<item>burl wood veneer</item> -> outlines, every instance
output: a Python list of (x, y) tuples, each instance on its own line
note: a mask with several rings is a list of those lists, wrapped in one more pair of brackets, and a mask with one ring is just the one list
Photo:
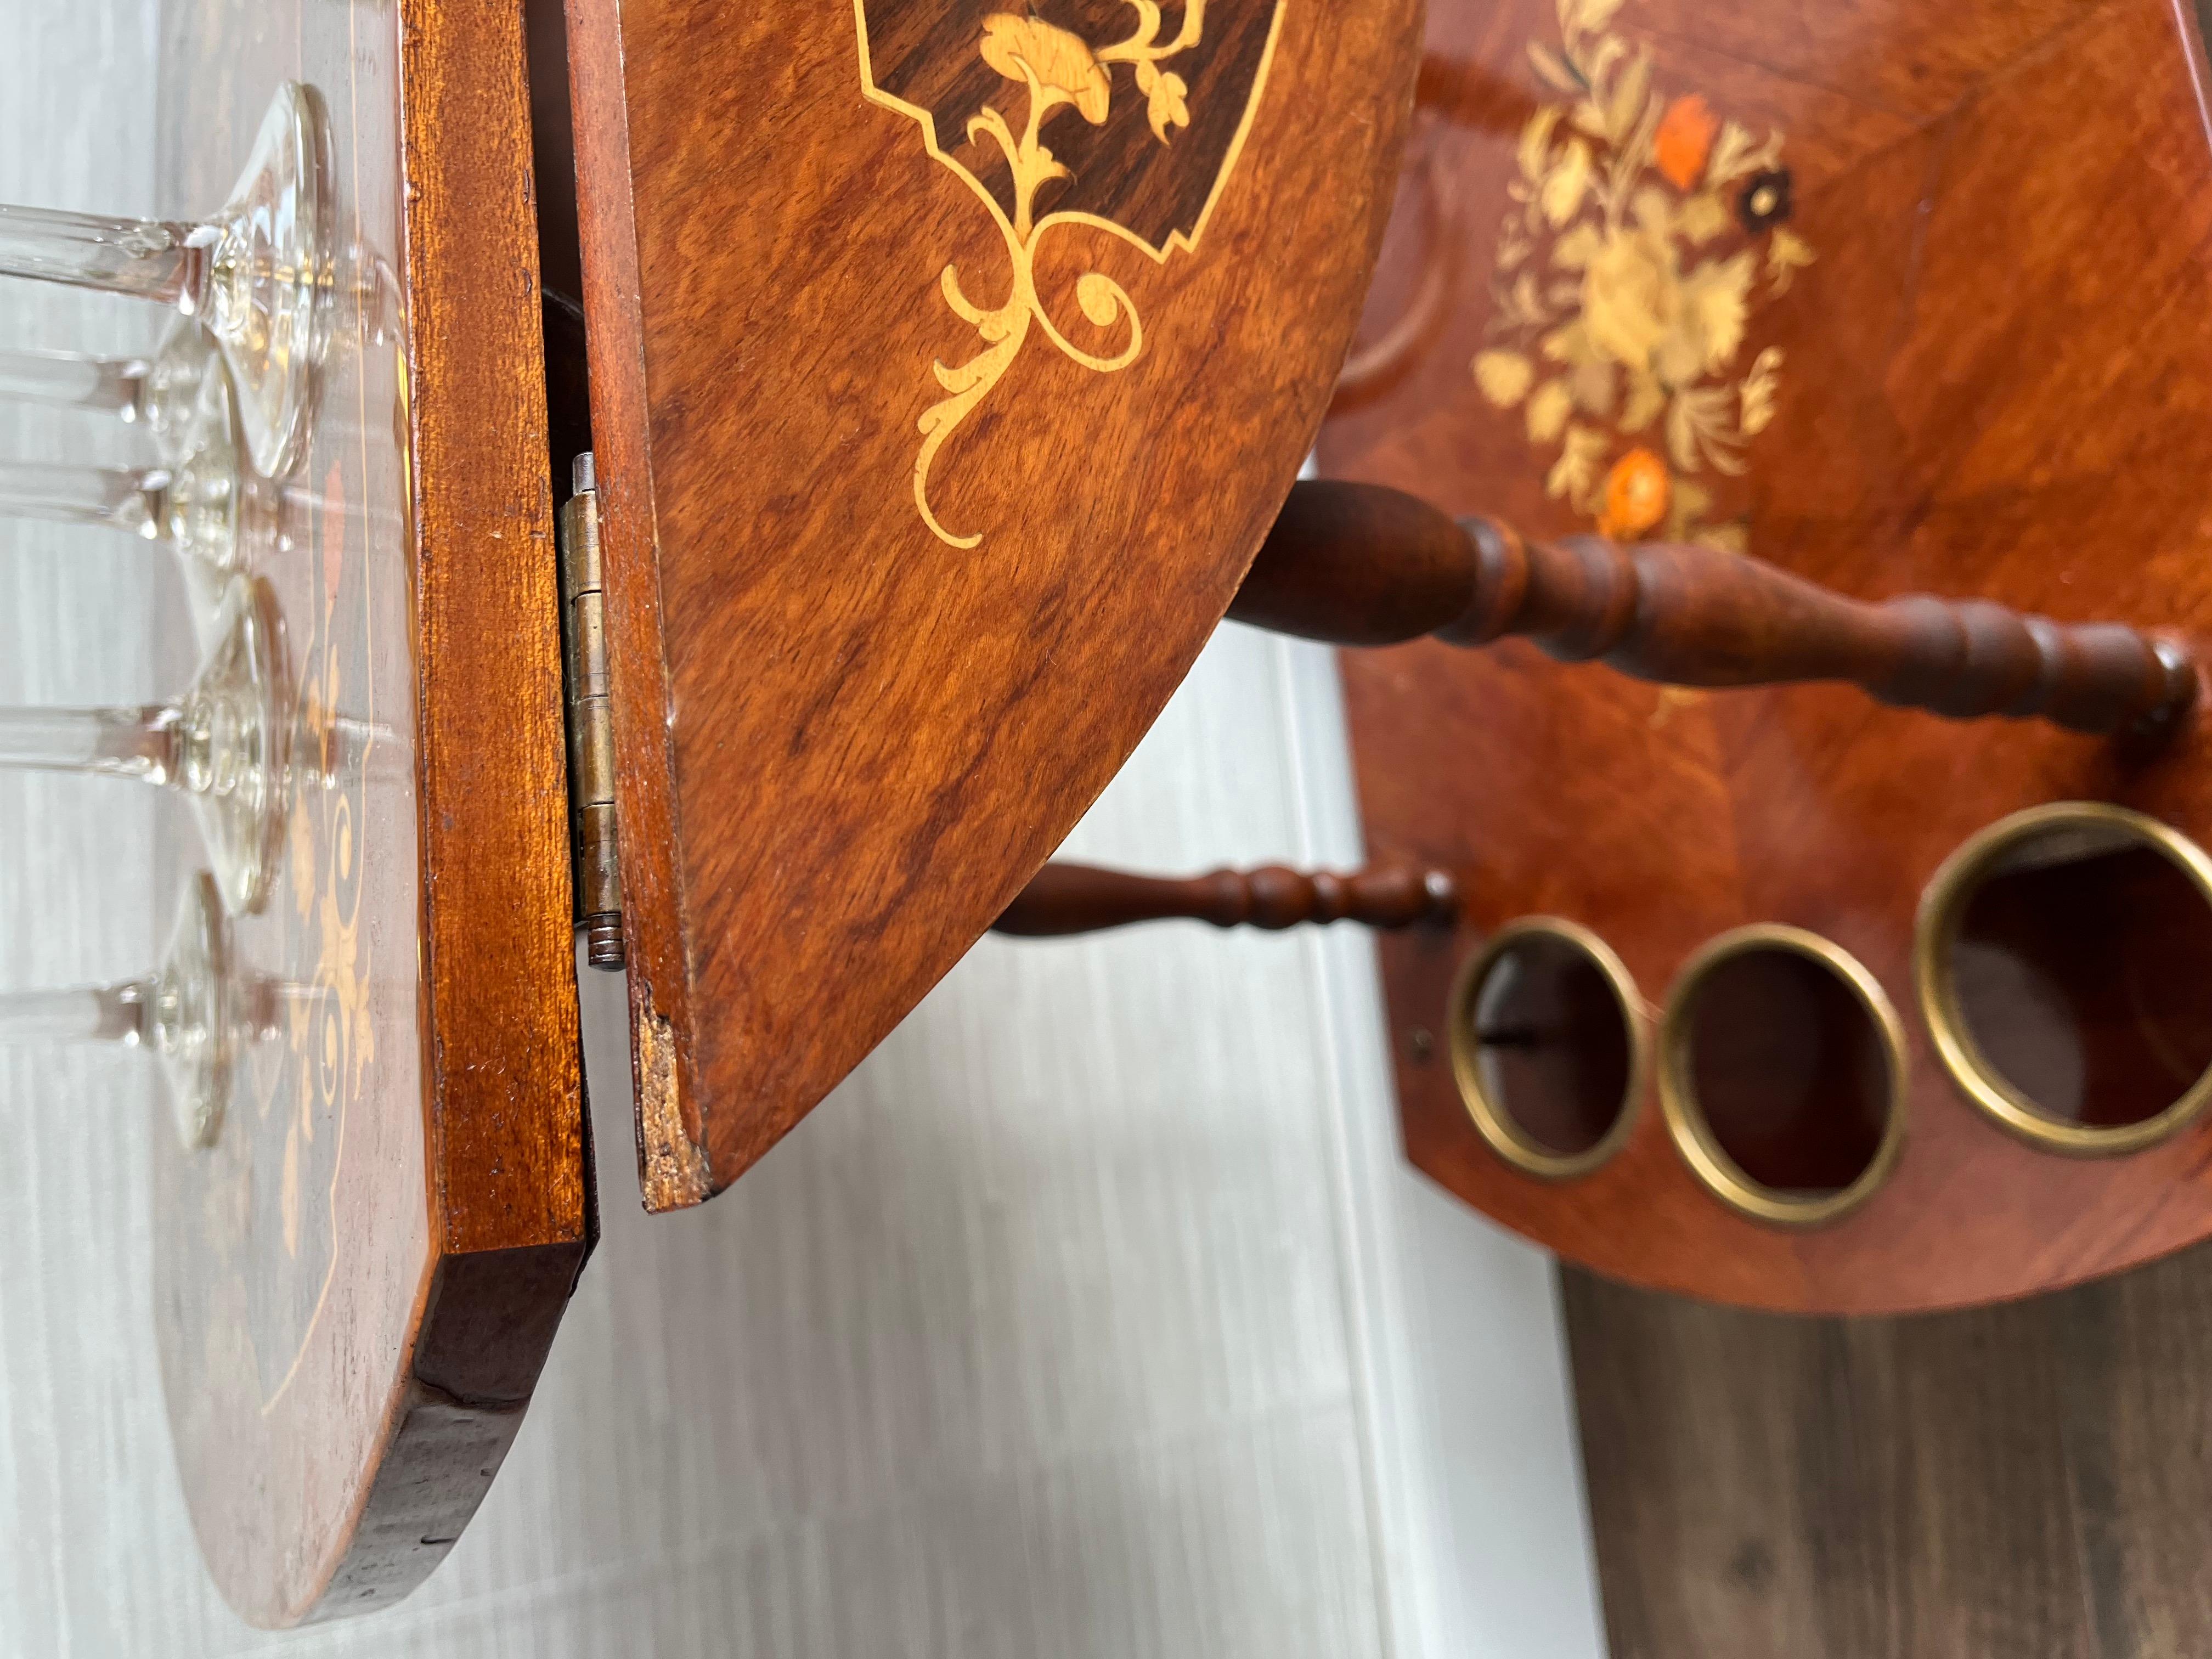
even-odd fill
[(1127, 755), (1216, 624), (1313, 438), (1366, 289), (1411, 106), (1419, 27), (1417, 0), (1218, 0), (1164, 7), (1120, 0), (732, 7), (688, 0), (569, 0), (569, 35), (618, 763), (618, 794), (644, 1190), (656, 1210), (698, 1203), (732, 1182), (844, 1075), (988, 927)]
[[(2194, 14), (2164, 0), (2062, 4), (1710, 6), (1686, 0), (1440, 1), (1431, 7), (1415, 138), (1362, 338), (1321, 447), (1329, 474), (1395, 485), (1547, 539), (1573, 532), (1730, 547), (1851, 596), (1972, 595), (2066, 621), (2112, 619), (2173, 630), (2201, 652), (2212, 623), (2203, 489), (2212, 468), (2212, 167)], [(1513, 1228), (1615, 1279), (1759, 1307), (1832, 1312), (1933, 1309), (2012, 1297), (2139, 1263), (2212, 1233), (2211, 1121), (2122, 1158), (2065, 1157), (2027, 1143), (1975, 1109), (1938, 1067), (1912, 978), (1913, 915), (1931, 874), (1971, 835), (2017, 809), (2063, 799), (2122, 804), (2212, 842), (2212, 741), (2201, 713), (2162, 744), (2143, 746), (2026, 721), (1954, 722), (1830, 686), (1702, 691), (1653, 686), (1511, 640), (1475, 653), (1426, 642), (1344, 658), (1370, 854), (1380, 863), (1449, 866), (1468, 909), (1457, 937), (1397, 935), (1381, 943), (1407, 1146), (1423, 1170)], [(1654, 1006), (1702, 944), (1746, 923), (1809, 928), (1863, 963), (1902, 1016), (1908, 1072), (1905, 1146), (1893, 1173), (1862, 1206), (1822, 1227), (1791, 1230), (1737, 1215), (1692, 1177), (1650, 1099), (1618, 1157), (1571, 1182), (1522, 1175), (1486, 1147), (1454, 1088), (1441, 1025), (1453, 973), (1491, 929), (1533, 913), (1582, 922), (1611, 944)]]

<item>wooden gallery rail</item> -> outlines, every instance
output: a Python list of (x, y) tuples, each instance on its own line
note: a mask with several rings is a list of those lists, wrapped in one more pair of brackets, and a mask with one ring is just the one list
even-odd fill
[[(2115, 623), (2063, 623), (1980, 600), (1912, 595), (1874, 603), (1846, 598), (1748, 557), (1705, 547), (1662, 544), (1620, 544), (1591, 536), (1532, 543), (1489, 518), (1455, 519), (1414, 496), (1384, 487), (1322, 481), (1296, 484), (1229, 611), (1231, 619), (1345, 647), (1382, 647), (1430, 637), (1469, 647), (1523, 635), (1563, 662), (1598, 661), (1637, 678), (1689, 688), (1741, 688), (1814, 681), (1850, 682), (1883, 702), (1954, 718), (2040, 718), (2077, 732), (2153, 744), (2177, 729), (2198, 696), (2197, 667), (2180, 642)], [(1273, 929), (1348, 919), (1383, 929), (1452, 921), (1461, 897), (1449, 872), (1389, 867), (1348, 877), (1270, 868), (1175, 881), (1060, 864), (1043, 870), (995, 925), (995, 932), (1027, 936), (1060, 936), (1172, 917)]]

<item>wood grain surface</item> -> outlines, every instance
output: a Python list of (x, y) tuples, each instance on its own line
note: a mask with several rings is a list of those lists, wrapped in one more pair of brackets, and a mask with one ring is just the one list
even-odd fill
[[(1271, 938), (1183, 926), (1038, 946), (983, 944), (738, 1193), (692, 1216), (653, 1218), (619, 1198), (486, 1504), (444, 1563), (404, 1604), (360, 1620), (268, 1634), (242, 1628), (202, 1565), (169, 1448), (152, 1333), (149, 1170), (170, 1132), (157, 1066), (120, 1049), (0, 1048), (0, 1113), (10, 1136), (0, 1242), (0, 1653), (94, 1659), (870, 1659), (957, 1651), (966, 1659), (1594, 1657), (1601, 1652), (1550, 1269), (1402, 1164), (1368, 941), (1346, 928)], [(1225, 629), (1067, 849), (1094, 862), (1176, 870), (1279, 860), (1348, 869), (1361, 860), (1333, 665), (1320, 648)], [(156, 837), (182, 855), (194, 826), (160, 791), (21, 774), (0, 779), (4, 988), (94, 982), (143, 969), (168, 918), (153, 887)], [(156, 189), (154, 0), (24, 9), (0, 63), (0, 201), (184, 204)], [(0, 702), (153, 701), (176, 685), (149, 647), (190, 635), (167, 556), (111, 532), (21, 525), (1, 529)], [(160, 336), (152, 308), (32, 284), (0, 285), (3, 343), (138, 355)], [(586, 1044), (599, 1142), (628, 1192), (629, 1038), (618, 981), (587, 975)], [(99, 419), (0, 407), (0, 449), (24, 459), (147, 458)]]
[[(1528, 3), (1432, 6), (1415, 147), (1349, 385), (1322, 439), (1325, 471), (1420, 492), (1451, 512), (1495, 512), (1534, 537), (1596, 530), (1734, 549), (1862, 600), (1922, 591), (1973, 596), (2067, 620), (2118, 619), (2202, 638), (2212, 623), (2197, 490), (2212, 394), (2212, 206), (2194, 15), (2159, 0), (2074, 7), (1975, 4), (1934, 15), (1889, 0), (1823, 8)], [(1932, 1309), (2016, 1296), (2142, 1262), (2212, 1232), (2206, 1124), (2128, 1158), (2061, 1158), (2007, 1134), (1947, 1080), (1917, 1013), (1911, 963), (1915, 908), (1937, 866), (1971, 834), (2020, 807), (2063, 799), (2120, 802), (2212, 839), (2212, 736), (2202, 719), (2151, 751), (2029, 724), (1955, 724), (1822, 686), (1692, 693), (1559, 664), (1514, 641), (1469, 654), (1428, 643), (1344, 659), (1372, 855), (1454, 866), (1471, 902), (1458, 940), (1383, 943), (1407, 1147), (1422, 1168), (1511, 1227), (1611, 1276), (1735, 1303), (1812, 1311)], [(1735, 1216), (1692, 1176), (1653, 1110), (1606, 1167), (1565, 1184), (1532, 1182), (1491, 1154), (1467, 1115), (1434, 1041), (1453, 972), (1486, 930), (1537, 912), (1588, 924), (1619, 951), (1655, 1008), (1693, 951), (1741, 923), (1796, 924), (1850, 951), (1905, 1013), (1911, 1073), (1904, 1156), (1866, 1206), (1831, 1226), (1790, 1232)], [(1606, 108), (1575, 127), (1571, 58), (1605, 83)]]
[(1276, 865), (1249, 871), (1221, 870), (1184, 878), (1155, 877), (1057, 860), (1039, 872), (993, 925), (993, 932), (1018, 937), (1051, 937), (1085, 933), (1150, 921), (1188, 918), (1220, 927), (1251, 927), (1267, 931), (1347, 921), (1382, 929), (1448, 924), (1456, 913), (1459, 897), (1446, 872), (1383, 867), (1352, 872), (1303, 872)]
[(271, 1626), (362, 1611), (402, 1597), (441, 1560), (479, 1502), (515, 1432), (592, 1235), (567, 861), (561, 695), (521, 19), (494, 5), (366, 3), (255, 13), (234, 5), (171, 9), (163, 34), (165, 208), (197, 212), (222, 200), (268, 97), (286, 77), (315, 85), (330, 115), (340, 303), (310, 457), (291, 482), (290, 545), (264, 551), (298, 678), (301, 732), (336, 714), (374, 732), (362, 766), (326, 789), (301, 773), (272, 914), (240, 922), (240, 950), (253, 970), (315, 988), (277, 1038), (258, 1048), (216, 1151), (155, 1156), (157, 1323), (178, 1462), (201, 1547), (222, 1594), (246, 1620)]
[(1866, 605), (1720, 546), (1571, 536), (1552, 544), (1528, 541), (1510, 526), (1478, 514), (1457, 520), (1409, 494), (1372, 485), (1314, 479), (1295, 485), (1230, 609), (1231, 617), (1322, 641), (1361, 646), (1401, 643), (1426, 635), (1473, 647), (1522, 636), (1561, 662), (1597, 662), (1640, 679), (1677, 688), (1726, 689), (1818, 682), (1856, 684), (1886, 704), (1960, 718), (2042, 718), (2081, 732), (2125, 735), (2147, 750), (2176, 730), (2199, 694), (2199, 671), (2183, 642), (2112, 623), (2068, 624), (2012, 611), (1987, 600), (1918, 594)]
[(2212, 1538), (2212, 1470), (2200, 1455), (2204, 1377), (2212, 1353), (2212, 1261), (2201, 1248), (2110, 1280), (2007, 1307), (1905, 1319), (1795, 1320), (1698, 1305), (1568, 1272), (1564, 1285), (1587, 1479), (1612, 1659), (2116, 1659), (2201, 1653), (2212, 1644), (2212, 1607), (2200, 1568)]
[[(599, 477), (601, 483), (644, 1191), (656, 1210), (697, 1203), (732, 1182), (830, 1089), (990, 925), (1129, 752), (1210, 634), (1310, 445), (1364, 292), (1410, 101), (1419, 32), (1414, 0), (1251, 0), (1158, 11), (1111, 0), (1050, 0), (1025, 21), (976, 3), (933, 12), (897, 2), (735, 12), (689, 0), (571, 0), (569, 18)], [(1097, 162), (1059, 178), (1040, 146)]]

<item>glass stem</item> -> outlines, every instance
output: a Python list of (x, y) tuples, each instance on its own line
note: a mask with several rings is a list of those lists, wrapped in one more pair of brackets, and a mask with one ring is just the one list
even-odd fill
[(149, 540), (163, 539), (167, 532), (170, 473), (161, 469), (127, 471), (0, 460), (0, 515), (112, 527)]
[(143, 1036), (147, 1006), (154, 989), (149, 983), (134, 982), (119, 986), (0, 994), (0, 1044), (88, 1042), (135, 1043)]
[(0, 273), (144, 297), (193, 313), (204, 307), (208, 262), (204, 239), (194, 226), (160, 222), (115, 219), (33, 208), (0, 206)]
[(178, 709), (164, 706), (135, 709), (69, 709), (0, 708), (0, 768), (138, 778), (155, 784), (168, 784), (177, 773), (183, 728)]
[(0, 352), (0, 398), (111, 413), (135, 420), (141, 416), (151, 365), (143, 360), (109, 360), (73, 353), (36, 351)]

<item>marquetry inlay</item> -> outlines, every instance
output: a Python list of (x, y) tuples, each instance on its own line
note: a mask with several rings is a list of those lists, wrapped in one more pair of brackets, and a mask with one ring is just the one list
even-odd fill
[(1018, 13), (997, 10), (986, 0), (948, 6), (893, 0), (854, 0), (862, 88), (867, 100), (914, 118), (928, 151), (972, 190), (1003, 240), (1012, 269), (1002, 301), (972, 299), (957, 261), (944, 265), (939, 283), (945, 304), (976, 332), (981, 349), (957, 366), (932, 365), (943, 396), (922, 414), (912, 487), (919, 514), (939, 539), (961, 549), (979, 545), (981, 534), (960, 535), (941, 525), (929, 502), (929, 475), (940, 448), (1009, 374), (1034, 329), (1068, 360), (1103, 374), (1125, 370), (1144, 353), (1145, 327), (1135, 301), (1110, 275), (1089, 269), (1073, 283), (1074, 302), (1085, 324), (1063, 331), (1036, 269), (1041, 244), (1059, 227), (1079, 227), (1122, 238), (1164, 264), (1174, 248), (1195, 252), (1210, 213), (1229, 180), (1260, 103), (1280, 27), (1282, 3), (1186, 2), (1174, 22), (1155, 0), (1049, 0)]

